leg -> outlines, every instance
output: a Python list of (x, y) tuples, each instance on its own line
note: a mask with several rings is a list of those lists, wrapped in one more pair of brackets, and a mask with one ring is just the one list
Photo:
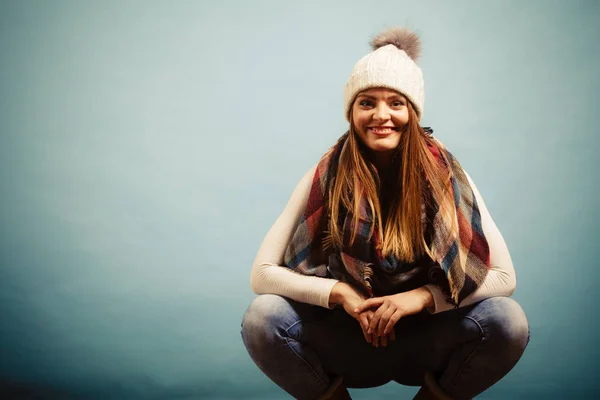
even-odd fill
[[(365, 388), (383, 385), (393, 379), (408, 385), (422, 385), (424, 372), (441, 370), (447, 363), (453, 351), (462, 344), (480, 340), (479, 331), (473, 331), (469, 337), (457, 322), (461, 316), (455, 310), (428, 319), (428, 312), (402, 318), (396, 325), (396, 340), (384, 347), (375, 348), (365, 341), (359, 323), (340, 309), (331, 310), (296, 302), (277, 295), (262, 295), (255, 299), (246, 312), (242, 326), (242, 338), (251, 357), (260, 369), (274, 382), (296, 398), (316, 398), (325, 391), (330, 383), (330, 376), (342, 376), (347, 387)], [(452, 342), (438, 340), (438, 336), (453, 338)]]
[(343, 377), (345, 386), (354, 387), (371, 387), (381, 385), (391, 381), (392, 371), (380, 358), (386, 354), (385, 350), (375, 348), (364, 339), (359, 323), (341, 309), (331, 310), (297, 302), (278, 295), (261, 295), (252, 302), (243, 319), (242, 328), (242, 338), (251, 358), (264, 373), (279, 386), (296, 398), (303, 399), (316, 399), (334, 386), (332, 377)]
[(342, 376), (348, 387), (372, 387), (384, 384), (393, 379), (402, 384), (416, 386), (423, 385), (425, 372), (433, 372), (442, 389), (456, 399), (470, 398), (488, 388), (509, 372), (521, 356), (528, 342), (528, 325), (524, 313), (514, 300), (504, 297), (490, 298), (474, 305), (433, 315), (426, 312), (403, 318), (395, 325), (396, 340), (383, 347), (375, 348), (364, 340), (359, 324), (342, 310), (330, 310), (295, 302), (276, 295), (262, 295), (251, 304), (244, 318), (242, 334), (246, 346), (252, 358), (262, 371), (281, 387), (297, 398), (315, 398), (327, 389), (330, 375)]
[[(508, 373), (516, 364), (522, 355), (529, 341), (529, 327), (525, 314), (517, 302), (507, 297), (493, 297), (466, 308), (467, 313), (462, 315), (461, 309), (446, 312), (451, 314), (456, 313), (460, 318), (457, 325), (461, 327), (463, 337), (471, 337), (475, 336), (479, 338), (455, 348), (449, 358), (447, 365), (442, 370), (432, 370), (440, 388), (453, 399), (470, 399), (493, 385)], [(441, 336), (434, 340), (444, 344), (453, 342), (453, 338)], [(437, 314), (430, 317), (435, 330)], [(440, 313), (441, 321), (445, 313)]]
[(324, 371), (319, 360), (310, 347), (299, 340), (304, 328), (311, 323), (316, 323), (325, 317), (327, 310), (319, 307), (292, 301), (280, 296), (267, 294), (257, 297), (249, 307), (243, 319), (242, 326), (242, 337), (245, 345), (251, 357), (256, 364), (268, 377), (294, 397), (300, 399), (314, 399), (326, 391), (330, 383), (329, 377)]

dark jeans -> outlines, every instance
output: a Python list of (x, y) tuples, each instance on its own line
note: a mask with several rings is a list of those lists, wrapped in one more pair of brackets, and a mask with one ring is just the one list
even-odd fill
[(419, 386), (423, 384), (423, 376), (426, 371), (433, 372), (441, 388), (455, 399), (469, 399), (486, 390), (509, 372), (521, 357), (529, 341), (529, 327), (525, 314), (517, 302), (507, 297), (489, 298), (473, 305), (432, 315), (426, 311), (401, 319), (395, 326), (396, 339), (386, 346), (377, 348), (366, 342), (358, 322), (341, 309), (330, 310), (320, 307), (297, 302), (277, 295), (261, 295), (252, 302), (243, 319), (242, 338), (251, 358), (268, 377), (294, 397), (300, 399), (315, 399), (326, 390), (332, 377), (342, 375), (347, 387), (362, 388), (380, 386), (392, 380), (404, 385)]

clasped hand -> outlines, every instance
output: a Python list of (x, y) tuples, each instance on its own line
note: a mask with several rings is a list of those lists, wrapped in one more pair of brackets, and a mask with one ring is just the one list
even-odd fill
[(387, 296), (370, 298), (365, 300), (363, 296), (351, 286), (345, 283), (339, 282), (333, 287), (342, 295), (338, 297), (346, 312), (354, 318), (360, 323), (365, 339), (376, 347), (380, 344), (385, 347), (390, 340), (395, 340), (394, 325), (403, 317), (417, 313), (423, 310), (427, 304), (423, 290), (428, 291), (426, 288), (420, 288), (405, 292)]

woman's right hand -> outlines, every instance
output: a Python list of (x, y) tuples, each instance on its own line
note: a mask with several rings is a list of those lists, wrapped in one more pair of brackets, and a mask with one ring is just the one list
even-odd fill
[(329, 303), (332, 304), (338, 303), (342, 305), (345, 311), (359, 322), (363, 331), (363, 334), (367, 342), (372, 344), (377, 348), (379, 345), (379, 339), (381, 339), (381, 345), (385, 347), (387, 344), (388, 340), (395, 340), (394, 329), (387, 335), (379, 337), (376, 333), (371, 334), (367, 334), (371, 320), (371, 319), (375, 312), (374, 310), (368, 309), (360, 313), (356, 313), (355, 310), (359, 305), (363, 304), (366, 299), (362, 294), (349, 284), (339, 281), (333, 287), (330, 296)]

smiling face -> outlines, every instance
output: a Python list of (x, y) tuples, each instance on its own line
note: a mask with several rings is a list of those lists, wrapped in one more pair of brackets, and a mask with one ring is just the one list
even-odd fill
[(352, 107), (352, 122), (357, 133), (362, 142), (369, 148), (380, 155), (389, 155), (398, 146), (402, 131), (408, 122), (409, 118), (409, 113), (407, 105), (408, 100), (405, 97), (394, 90), (385, 88), (373, 88), (360, 92), (357, 96)]

